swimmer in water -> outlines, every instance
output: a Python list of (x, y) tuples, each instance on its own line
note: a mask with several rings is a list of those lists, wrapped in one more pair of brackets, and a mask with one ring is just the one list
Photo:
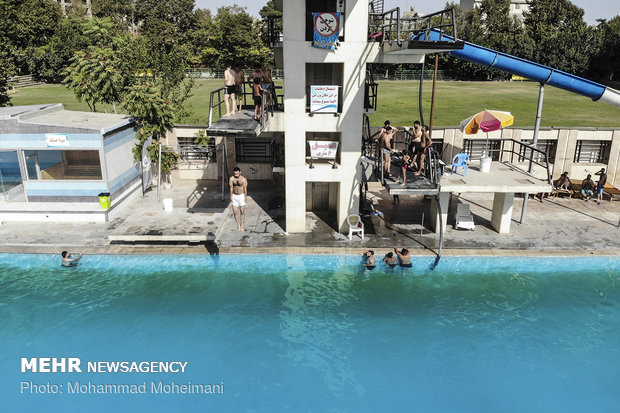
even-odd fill
[(62, 251), (61, 256), (62, 256), (61, 265), (65, 267), (71, 267), (79, 265), (79, 261), (82, 257), (82, 256), (81, 252), (77, 258), (71, 258), (71, 253), (67, 251)]

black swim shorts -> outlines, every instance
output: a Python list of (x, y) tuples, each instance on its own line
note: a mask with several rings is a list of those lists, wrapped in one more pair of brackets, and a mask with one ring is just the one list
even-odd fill
[(226, 90), (225, 94), (231, 95), (236, 93), (236, 86), (234, 85), (230, 85), (232, 86), (226, 86)]
[(260, 96), (253, 96), (255, 106), (256, 105), (261, 105), (262, 103), (262, 97)]

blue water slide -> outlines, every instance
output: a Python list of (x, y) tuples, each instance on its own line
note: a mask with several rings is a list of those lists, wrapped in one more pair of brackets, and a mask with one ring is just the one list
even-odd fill
[[(592, 81), (540, 64), (464, 41), (464, 49), (447, 52), (452, 56), (487, 67), (516, 75), (588, 97), (596, 101), (602, 101), (620, 108), (620, 92), (616, 90)], [(444, 40), (451, 41), (455, 39), (433, 29), (427, 39), (426, 33), (420, 33), (411, 39), (421, 41), (427, 40), (436, 41)]]

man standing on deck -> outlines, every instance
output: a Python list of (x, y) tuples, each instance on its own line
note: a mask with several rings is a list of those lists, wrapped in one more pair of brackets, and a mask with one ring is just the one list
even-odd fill
[[(224, 73), (225, 92), (224, 96), (224, 100), (226, 109), (226, 114), (223, 116), (228, 116), (235, 113), (236, 108), (237, 110), (236, 95), (236, 85), (235, 87), (236, 74), (229, 64)], [(229, 101), (229, 99), (232, 99), (232, 111), (230, 110), (231, 108)]]
[(238, 231), (240, 232), (245, 231), (244, 226), (245, 207), (247, 196), (247, 181), (245, 177), (241, 176), (240, 168), (236, 166), (233, 170), (233, 176), (229, 178), (230, 198), (232, 205), (235, 219), (238, 226)]
[(605, 168), (602, 168), (601, 170), (595, 173), (595, 175), (599, 175), (600, 177), (598, 181), (597, 182), (597, 204), (599, 205), (601, 204), (605, 183), (606, 185), (607, 176), (605, 172)]

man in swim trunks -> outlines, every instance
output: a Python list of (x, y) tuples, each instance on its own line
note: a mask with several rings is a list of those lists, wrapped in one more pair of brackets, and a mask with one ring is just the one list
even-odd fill
[[(235, 87), (236, 74), (229, 64), (224, 73), (224, 78), (225, 90), (224, 99), (226, 110), (226, 114), (223, 116), (228, 116), (235, 113), (237, 107), (236, 98), (236, 85)], [(229, 103), (229, 99), (232, 99), (232, 111)]]
[[(412, 130), (413, 138), (408, 148), (409, 151), (412, 155), (413, 161), (415, 162), (420, 161), (417, 159), (418, 155), (422, 154), (424, 149), (422, 143), (423, 131), (420, 122), (416, 119)], [(418, 172), (421, 168), (421, 165), (417, 162)]]
[(71, 258), (71, 253), (67, 251), (62, 251), (61, 256), (62, 256), (61, 261), (61, 265), (65, 267), (71, 267), (79, 265), (79, 261), (82, 257), (81, 252), (77, 258)]
[(598, 181), (597, 182), (597, 204), (600, 205), (602, 200), (602, 196), (604, 189), (605, 183), (606, 185), (607, 176), (605, 172), (605, 168), (602, 168), (601, 170), (595, 173), (595, 175), (599, 175), (600, 177)]
[(391, 155), (394, 151), (391, 145), (391, 141), (396, 133), (398, 132), (398, 128), (391, 127), (389, 119), (384, 122), (384, 126), (381, 130), (378, 140), (381, 146), (381, 151), (384, 158), (383, 162), (385, 177), (391, 178), (390, 167), (391, 169)]
[(399, 252), (397, 248), (394, 248), (394, 251), (398, 257), (398, 258), (400, 262), (400, 266), (403, 268), (411, 268), (412, 266), (410, 259), (410, 252), (406, 248), (402, 248)]
[(233, 170), (233, 176), (229, 178), (230, 198), (232, 205), (235, 219), (238, 226), (238, 231), (244, 231), (244, 225), (245, 209), (247, 194), (247, 181), (245, 177), (241, 176), (240, 168), (236, 166)]
[(252, 73), (248, 77), (248, 82), (251, 86), (253, 91), (253, 97), (255, 108), (254, 115), (254, 119), (260, 122), (262, 114), (262, 97), (263, 91), (262, 84), (264, 80), (264, 75), (261, 69), (261, 65), (257, 65)]

